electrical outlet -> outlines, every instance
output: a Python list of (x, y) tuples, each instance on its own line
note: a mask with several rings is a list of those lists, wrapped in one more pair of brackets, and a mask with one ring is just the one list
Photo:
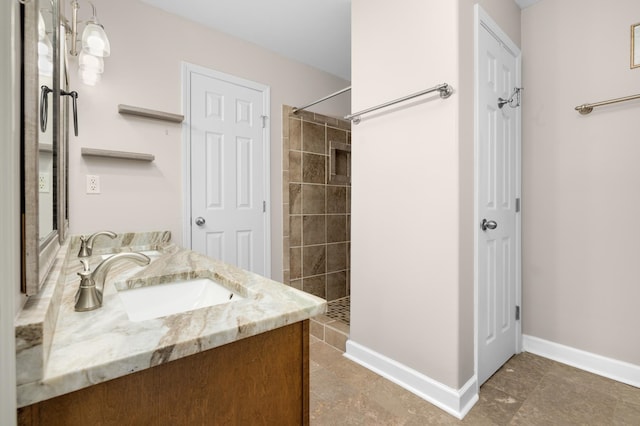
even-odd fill
[(39, 191), (41, 193), (49, 193), (50, 191), (49, 173), (39, 173), (39, 181), (38, 179)]
[(95, 175), (87, 175), (86, 178), (86, 193), (89, 194), (100, 194), (100, 181), (99, 176)]

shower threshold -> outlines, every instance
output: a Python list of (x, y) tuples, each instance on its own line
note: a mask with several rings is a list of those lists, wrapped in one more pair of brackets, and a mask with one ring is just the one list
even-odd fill
[(327, 310), (326, 314), (317, 316), (311, 319), (310, 324), (310, 334), (315, 337), (343, 352), (346, 350), (346, 342), (349, 336), (350, 322), (350, 295), (342, 298), (327, 302)]

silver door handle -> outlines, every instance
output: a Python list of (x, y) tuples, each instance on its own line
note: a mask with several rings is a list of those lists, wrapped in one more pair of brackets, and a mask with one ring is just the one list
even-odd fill
[(195, 223), (197, 226), (201, 226), (204, 225), (206, 221), (205, 220), (203, 217), (198, 217), (195, 219)]
[(488, 230), (486, 229), (490, 229), (492, 230), (497, 228), (497, 223), (494, 221), (488, 221), (485, 219), (483, 219), (481, 223), (481, 229), (484, 231)]

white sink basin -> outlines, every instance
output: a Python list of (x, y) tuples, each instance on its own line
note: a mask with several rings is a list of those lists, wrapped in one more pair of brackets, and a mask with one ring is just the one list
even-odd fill
[(128, 316), (131, 321), (142, 321), (216, 305), (236, 301), (244, 298), (209, 278), (199, 278), (186, 281), (154, 285), (138, 288), (118, 291), (118, 295), (124, 304)]
[[(143, 251), (139, 251), (137, 252), (146, 255), (150, 257), (160, 256), (161, 252), (157, 250), (147, 250)], [(106, 259), (114, 255), (114, 253), (109, 253), (111, 254), (105, 254), (101, 255), (101, 259)]]

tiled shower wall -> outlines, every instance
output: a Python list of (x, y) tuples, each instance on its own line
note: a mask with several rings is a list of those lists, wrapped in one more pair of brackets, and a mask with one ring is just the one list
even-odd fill
[(351, 191), (350, 184), (329, 184), (330, 142), (351, 144), (350, 122), (305, 111), (292, 115), (290, 106), (283, 106), (283, 162), (284, 280), (286, 284), (331, 301), (349, 295), (350, 249), (350, 205)]

